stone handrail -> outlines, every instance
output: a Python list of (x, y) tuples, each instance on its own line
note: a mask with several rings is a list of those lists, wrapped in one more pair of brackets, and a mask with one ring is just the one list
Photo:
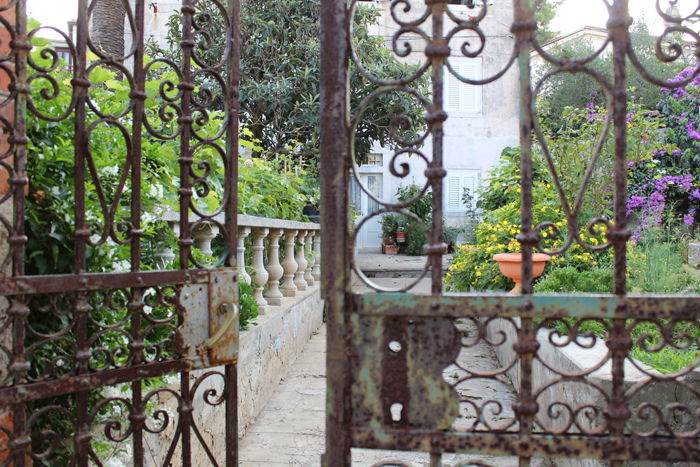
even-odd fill
[[(283, 297), (294, 297), (298, 291), (303, 291), (320, 280), (320, 256), (321, 252), (320, 237), (320, 224), (238, 214), (238, 221), (236, 262), (240, 280), (252, 285), (259, 312), (263, 314), (272, 306), (281, 306)], [(194, 245), (200, 252), (210, 255), (212, 251), (211, 245), (214, 238), (218, 235), (219, 227), (213, 223), (202, 223), (191, 232)], [(170, 211), (162, 217), (179, 233), (179, 214)], [(245, 264), (246, 237), (251, 237), (252, 253), (252, 264)], [(176, 256), (168, 250), (158, 254), (166, 265)], [(223, 215), (214, 219), (223, 223)], [(252, 276), (247, 272), (252, 268)]]

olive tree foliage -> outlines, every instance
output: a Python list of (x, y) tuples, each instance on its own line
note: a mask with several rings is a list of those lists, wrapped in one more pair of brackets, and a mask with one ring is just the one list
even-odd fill
[(555, 18), (558, 7), (562, 4), (564, 0), (540, 0), (536, 7), (534, 15), (538, 24), (537, 37), (538, 41), (542, 44), (552, 39), (558, 35), (558, 32), (549, 29), (550, 22)]
[[(290, 154), (299, 164), (315, 169), (318, 163), (320, 116), (320, 0), (243, 0), (241, 4), (241, 74), (240, 91), (241, 123), (250, 131), (258, 146), (256, 156), (269, 158), (281, 154)], [(424, 128), (422, 119), (423, 107), (407, 93), (394, 92), (378, 96), (367, 109), (356, 132), (355, 145), (357, 161), (362, 162), (375, 142), (395, 148), (400, 144), (391, 136), (396, 132), (405, 138), (415, 135)], [(377, 22), (378, 13), (373, 7), (361, 5), (357, 9), (354, 19), (354, 43), (358, 56), (369, 71), (397, 78), (411, 75), (416, 68), (400, 62), (384, 44), (383, 39), (369, 35), (368, 26)], [(198, 53), (214, 64), (223, 56), (226, 43), (224, 23), (214, 2), (205, 0), (199, 3), (194, 22), (195, 39), (198, 43)], [(165, 55), (179, 61), (181, 33), (181, 16), (175, 14), (169, 19), (168, 50), (151, 49), (149, 53)], [(350, 83), (351, 108), (357, 108), (362, 100), (376, 88), (351, 66)], [(424, 96), (428, 91), (425, 80), (419, 80), (415, 85)]]
[[(605, 105), (605, 95), (600, 84), (588, 74), (579, 72), (577, 73), (559, 73), (549, 77), (544, 83), (538, 96), (539, 116), (555, 123), (561, 122), (563, 110), (567, 107), (581, 108)], [(650, 35), (647, 26), (643, 23), (635, 23), (631, 31), (631, 39), (635, 53), (643, 67), (652, 75), (664, 80), (670, 79), (683, 69), (684, 63), (680, 59), (672, 63), (664, 63), (655, 55), (656, 38)], [(626, 67), (627, 84), (630, 97), (643, 109), (654, 110), (662, 97), (662, 89), (647, 81), (628, 60)], [(564, 59), (580, 59), (591, 56), (596, 51), (589, 40), (577, 40), (568, 42), (551, 50), (551, 54)], [(587, 65), (612, 85), (613, 81), (613, 63), (610, 53), (605, 53)], [(554, 65), (547, 63), (535, 71), (538, 80), (555, 69)]]

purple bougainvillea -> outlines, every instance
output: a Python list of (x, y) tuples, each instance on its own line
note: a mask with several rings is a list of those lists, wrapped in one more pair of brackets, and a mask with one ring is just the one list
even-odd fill
[(663, 115), (665, 149), (654, 151), (628, 165), (629, 183), (627, 206), (628, 215), (632, 216), (637, 226), (633, 236), (637, 241), (642, 237), (645, 230), (659, 225), (663, 222), (681, 222), (689, 227), (700, 222), (700, 76), (696, 67), (688, 67), (669, 80), (669, 84), (682, 84), (682, 87), (670, 87), (663, 90), (664, 94), (658, 108)]

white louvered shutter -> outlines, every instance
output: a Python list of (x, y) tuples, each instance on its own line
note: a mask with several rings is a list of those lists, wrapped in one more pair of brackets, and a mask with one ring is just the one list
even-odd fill
[[(481, 87), (467, 84), (459, 80), (446, 69), (445, 92), (445, 107), (448, 112), (459, 113), (477, 113), (481, 112)], [(463, 77), (471, 79), (477, 79), (481, 78), (481, 59), (457, 59), (453, 58), (450, 63), (454, 69)]]
[(476, 202), (476, 192), (480, 185), (480, 170), (476, 169), (448, 169), (448, 174), (446, 178), (446, 184), (444, 197), (445, 211), (452, 214), (460, 213), (464, 213), (466, 208), (462, 198), (465, 188), (469, 189), (470, 193), (473, 197), (473, 202)]
[(447, 197), (447, 211), (457, 211), (461, 210), (462, 205), (461, 200), (460, 177), (456, 176), (449, 176), (447, 182), (448, 180)]

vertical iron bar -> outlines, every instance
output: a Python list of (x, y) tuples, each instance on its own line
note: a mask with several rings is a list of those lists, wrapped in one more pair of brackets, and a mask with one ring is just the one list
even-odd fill
[(627, 192), (627, 165), (626, 161), (627, 145), (627, 124), (626, 61), (627, 49), (630, 41), (628, 29), (632, 22), (628, 12), (628, 0), (615, 0), (613, 7), (613, 12), (608, 23), (608, 28), (612, 36), (614, 76), (613, 93), (613, 120), (615, 140), (615, 151), (614, 172), (615, 186), (614, 209), (615, 223), (611, 233), (614, 250), (614, 293), (618, 295), (626, 295), (626, 243), (630, 236), (627, 230), (627, 210), (626, 206)]
[[(522, 264), (522, 295), (532, 295), (532, 251), (538, 240), (538, 234), (533, 230), (532, 219), (533, 180), (532, 169), (532, 136), (534, 108), (530, 64), (530, 52), (537, 24), (534, 18), (535, 0), (515, 0), (514, 22), (511, 29), (516, 37), (519, 73), (519, 93), (521, 164), (521, 230), (517, 238), (521, 244)], [(533, 361), (537, 343), (531, 316), (532, 303), (528, 301), (524, 306), (518, 338), (518, 342), (513, 347), (518, 355), (520, 367), (520, 384), (519, 399), (514, 408), (520, 427), (519, 466), (524, 467), (530, 465), (532, 425), (537, 411), (537, 403), (533, 398), (532, 379)]]
[[(189, 179), (193, 159), (191, 145), (193, 116), (192, 115), (192, 93), (194, 89), (191, 67), (192, 51), (195, 46), (192, 30), (193, 26), (193, 18), (196, 12), (193, 0), (183, 0), (182, 13), (182, 40), (180, 44), (182, 51), (182, 81), (179, 87), (182, 92), (182, 115), (178, 121), (182, 126), (180, 159), (180, 237), (179, 241), (180, 249), (180, 269), (188, 269), (192, 242), (189, 223), (189, 211), (192, 195), (192, 187)], [(186, 467), (191, 466), (191, 400), (189, 378), (189, 372), (184, 372), (180, 374), (182, 405), (180, 409), (182, 436), (182, 465)]]
[(130, 233), (131, 255), (131, 265), (132, 271), (140, 271), (141, 249), (140, 240), (143, 233), (141, 226), (141, 181), (142, 139), (145, 102), (146, 97), (145, 86), (144, 53), (144, 30), (145, 0), (136, 0), (135, 5), (136, 36), (134, 38), (136, 46), (133, 60), (134, 64), (133, 68), (134, 86), (131, 96), (134, 102), (132, 133), (132, 158), (130, 162), (131, 170), (131, 228)]
[[(614, 247), (614, 293), (621, 296), (626, 295), (626, 244), (630, 236), (627, 226), (626, 200), (627, 196), (627, 166), (626, 162), (627, 144), (627, 128), (626, 57), (629, 44), (629, 28), (633, 22), (628, 13), (628, 0), (615, 0), (612, 6), (607, 28), (612, 39), (612, 54), (614, 70), (613, 97), (613, 120), (615, 140), (615, 155), (614, 168), (615, 190), (614, 208), (615, 212), (614, 225), (607, 234)], [(625, 399), (624, 376), (624, 363), (630, 349), (632, 342), (626, 331), (625, 326), (627, 308), (625, 302), (620, 302), (616, 309), (616, 315), (607, 344), (611, 351), (612, 381), (610, 404), (605, 413), (609, 421), (610, 434), (616, 441), (617, 446), (610, 454), (611, 465), (620, 465), (623, 459), (624, 427), (630, 416), (630, 411)]]
[[(139, 271), (141, 258), (141, 237), (143, 233), (141, 226), (141, 204), (142, 172), (141, 168), (142, 154), (142, 138), (146, 96), (145, 89), (144, 48), (144, 30), (145, 0), (137, 0), (134, 5), (135, 9), (136, 33), (135, 39), (136, 45), (133, 63), (134, 88), (131, 95), (134, 103), (132, 131), (131, 190), (131, 229), (130, 233), (131, 255), (131, 271)], [(132, 383), (132, 407), (131, 422), (133, 430), (132, 440), (133, 448), (133, 462), (135, 467), (144, 466), (143, 424), (145, 420), (145, 408), (142, 404), (142, 383), (139, 379)], [(137, 366), (143, 363), (144, 336), (141, 331), (144, 289), (133, 288), (130, 302), (132, 343), (131, 341), (132, 365)]]
[[(91, 309), (88, 299), (87, 293), (81, 291), (78, 295), (75, 307), (75, 312), (77, 316), (75, 328), (76, 342), (76, 353), (75, 357), (78, 375), (89, 372), (89, 364), (90, 354), (89, 347), (88, 324), (89, 313)], [(87, 467), (89, 463), (91, 432), (89, 416), (89, 390), (84, 390), (76, 393), (76, 432), (75, 436), (76, 452), (76, 465), (80, 467)]]
[[(12, 256), (12, 276), (20, 276), (24, 274), (24, 246), (27, 241), (24, 229), (24, 204), (25, 200), (24, 191), (28, 181), (26, 173), (27, 144), (26, 127), (26, 107), (29, 90), (27, 79), (27, 62), (31, 44), (27, 36), (26, 0), (19, 0), (15, 6), (15, 38), (10, 44), (15, 60), (15, 76), (9, 91), (14, 94), (14, 115), (13, 130), (8, 143), (14, 147), (13, 160), (13, 173), (10, 181), (12, 189), (13, 203), (13, 225), (8, 247)], [(18, 297), (11, 300), (8, 314), (12, 320), (13, 334), (12, 362), (9, 369), (13, 377), (13, 385), (18, 386), (24, 382), (29, 366), (26, 355), (25, 343), (26, 335), (25, 327), (29, 309)], [(11, 406), (13, 437), (10, 444), (13, 466), (23, 467), (27, 457), (26, 453), (31, 447), (26, 415), (26, 407), (24, 403)]]
[[(236, 264), (237, 226), (238, 186), (238, 166), (240, 87), (240, 2), (236, 0), (229, 0), (230, 48), (230, 55), (228, 59), (228, 106), (229, 110), (227, 136), (227, 145), (228, 171), (227, 176), (228, 196), (226, 210), (228, 265), (235, 268)], [(237, 363), (225, 367), (226, 390), (225, 423), (226, 467), (234, 467), (238, 466), (238, 414)], [(235, 298), (238, 302), (238, 293)]]
[(77, 28), (76, 75), (71, 83), (76, 90), (75, 125), (75, 168), (74, 185), (75, 207), (75, 229), (74, 236), (75, 248), (74, 271), (77, 275), (86, 271), (86, 246), (87, 240), (90, 235), (90, 231), (86, 224), (85, 185), (85, 168), (86, 156), (89, 150), (89, 144), (86, 126), (86, 117), (87, 109), (86, 105), (88, 90), (90, 83), (87, 74), (88, 9), (87, 0), (79, 0), (78, 24)]
[[(77, 58), (76, 75), (72, 82), (76, 89), (75, 132), (75, 178), (74, 182), (75, 204), (75, 274), (86, 273), (86, 247), (90, 231), (86, 224), (85, 173), (86, 158), (89, 151), (89, 141), (86, 127), (87, 109), (86, 103), (90, 83), (87, 70), (88, 13), (88, 0), (79, 0), (77, 36)], [(90, 446), (89, 407), (89, 391), (80, 391), (75, 394), (76, 413), (75, 456), (75, 464), (81, 467), (87, 467), (88, 463)], [(77, 296), (75, 307), (76, 321), (75, 327), (76, 341), (76, 366), (79, 374), (87, 371), (89, 357), (87, 321), (90, 308), (85, 292)]]
[(432, 73), (432, 106), (429, 117), (431, 122), (432, 142), (432, 159), (426, 173), (432, 189), (432, 223), (430, 237), (430, 244), (427, 248), (431, 271), (431, 293), (438, 296), (442, 290), (442, 256), (447, 249), (442, 237), (443, 181), (445, 174), (443, 166), (443, 138), (444, 134), (443, 123), (447, 117), (443, 107), (444, 65), (449, 54), (449, 48), (444, 37), (444, 11), (446, 7), (446, 1), (432, 3), (431, 7), (432, 25), (432, 38), (430, 46), (426, 50), (426, 55), (431, 59)]
[(321, 179), (322, 268), (321, 287), (327, 313), (327, 361), (326, 449), (322, 464), (326, 467), (349, 467), (351, 462), (350, 439), (349, 374), (348, 351), (351, 330), (348, 325), (350, 282), (350, 253), (348, 217), (348, 195), (350, 160), (348, 96), (348, 80), (349, 18), (345, 0), (321, 0), (321, 85), (320, 89), (321, 109), (320, 165)]
[(193, 160), (191, 152), (190, 141), (192, 137), (192, 125), (193, 121), (192, 110), (192, 92), (194, 88), (192, 81), (191, 64), (192, 50), (195, 44), (192, 34), (193, 16), (196, 12), (192, 0), (183, 0), (182, 13), (182, 40), (180, 44), (182, 51), (182, 61), (181, 65), (182, 79), (179, 88), (182, 92), (181, 104), (182, 112), (179, 123), (182, 127), (180, 146), (180, 155), (179, 159), (180, 169), (180, 188), (179, 192), (180, 198), (180, 237), (179, 241), (180, 251), (180, 269), (188, 269), (190, 252), (193, 241), (191, 237), (189, 222), (189, 208), (192, 196), (192, 188), (190, 180), (190, 172)]
[(25, 196), (24, 194), (28, 181), (26, 170), (27, 146), (28, 140), (26, 133), (26, 106), (30, 87), (27, 81), (27, 62), (31, 44), (27, 35), (26, 0), (19, 0), (15, 7), (16, 35), (15, 39), (11, 44), (12, 51), (15, 55), (15, 79), (13, 92), (15, 96), (13, 133), (10, 138), (9, 143), (14, 146), (13, 163), (14, 172), (10, 181), (13, 193), (13, 230), (10, 240), (10, 246), (13, 259), (13, 276), (19, 276), (24, 275), (24, 246), (27, 242), (24, 227)]
[(238, 403), (237, 394), (238, 396), (237, 385), (237, 366), (235, 364), (225, 366), (226, 405), (225, 408), (226, 426), (225, 430), (226, 460), (226, 467), (238, 467), (238, 422), (237, 418), (238, 414), (237, 407)]
[[(142, 381), (139, 379), (132, 382), (132, 412), (130, 418), (131, 425), (133, 429), (132, 441), (133, 447), (133, 462), (135, 467), (139, 467), (143, 466), (144, 459), (143, 426), (145, 419), (145, 408), (142, 403)], [(132, 288), (129, 306), (129, 310), (131, 314), (131, 336), (132, 342), (130, 343), (131, 355), (131, 365), (137, 367), (143, 363), (144, 336), (141, 330), (142, 324), (142, 320), (144, 289), (140, 288)]]
[(181, 447), (182, 467), (191, 467), (192, 463), (191, 442), (191, 430), (193, 402), (190, 390), (190, 376), (189, 372), (184, 372), (180, 374), (180, 390), (181, 400), (179, 408), (179, 414), (181, 422), (181, 427), (182, 443)]
[[(9, 368), (14, 386), (19, 386), (26, 382), (26, 374), (30, 367), (26, 354), (25, 342), (26, 334), (26, 321), (30, 310), (23, 301), (25, 297), (12, 297), (8, 314), (12, 318), (13, 332), (13, 346), (12, 361)], [(20, 467), (25, 465), (26, 451), (31, 445), (30, 435), (27, 431), (26, 404), (20, 403), (12, 406), (13, 439), (11, 439), (10, 447), (14, 466)]]
[(240, 96), (240, 2), (235, 0), (229, 0), (230, 46), (230, 54), (227, 61), (228, 83), (228, 106), (229, 112), (226, 144), (228, 171), (225, 184), (228, 197), (226, 201), (226, 228), (228, 232), (227, 245), (229, 266), (236, 267), (236, 258), (237, 236), (238, 168), (239, 124)]

